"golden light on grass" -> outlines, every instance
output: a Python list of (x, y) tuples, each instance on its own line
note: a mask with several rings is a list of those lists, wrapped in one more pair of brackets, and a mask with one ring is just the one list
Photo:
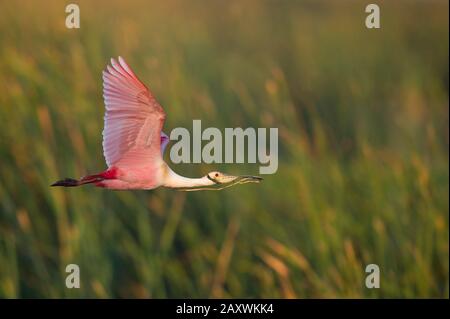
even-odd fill
[[(82, 20), (78, 31), (64, 28), (64, 8), (55, 1), (0, 1), (0, 234), (0, 297), (122, 297), (189, 298), (208, 297), (321, 298), (326, 297), (449, 298), (448, 133), (448, 1), (416, 1), (384, 2), (383, 29), (368, 31), (363, 25), (364, 12), (355, 1), (345, 6), (327, 0), (311, 6), (301, 1), (287, 1), (282, 7), (270, 1), (228, 2), (220, 4), (133, 0), (108, 2), (80, 1)], [(108, 192), (90, 188), (74, 190), (49, 189), (48, 185), (60, 175), (81, 176), (106, 168), (100, 146), (104, 107), (101, 90), (101, 72), (111, 56), (123, 55), (140, 73), (141, 80), (149, 85), (169, 114), (164, 130), (167, 134), (174, 127), (190, 127), (192, 117), (216, 127), (277, 127), (279, 131), (279, 170), (257, 187), (193, 194), (159, 190), (148, 192)], [(64, 287), (64, 268), (69, 263), (78, 263), (86, 281), (78, 291), (68, 293)], [(378, 263), (382, 269), (382, 289), (364, 289), (365, 264)], [(186, 175), (204, 175), (212, 166), (206, 164), (187, 166), (180, 164), (173, 167)], [(236, 174), (256, 169), (252, 163), (236, 166)]]

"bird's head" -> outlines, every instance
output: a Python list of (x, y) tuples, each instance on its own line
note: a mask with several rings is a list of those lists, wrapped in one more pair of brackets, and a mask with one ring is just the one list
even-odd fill
[(231, 184), (229, 183), (237, 184), (241, 184), (251, 182), (259, 182), (263, 179), (261, 177), (255, 176), (246, 175), (238, 176), (230, 175), (216, 171), (214, 171), (207, 174), (206, 177), (215, 184)]

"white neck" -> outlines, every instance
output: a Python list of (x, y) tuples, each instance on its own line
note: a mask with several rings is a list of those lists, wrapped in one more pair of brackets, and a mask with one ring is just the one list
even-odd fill
[(162, 186), (172, 188), (182, 188), (197, 187), (214, 185), (215, 183), (207, 178), (206, 176), (199, 178), (189, 178), (179, 175), (173, 171), (166, 165), (167, 169)]

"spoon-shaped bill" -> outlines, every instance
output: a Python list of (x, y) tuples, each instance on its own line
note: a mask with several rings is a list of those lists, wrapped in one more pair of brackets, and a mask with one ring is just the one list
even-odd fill
[(244, 176), (238, 176), (236, 181), (240, 184), (249, 183), (249, 182), (258, 183), (262, 181), (263, 179), (262, 177), (256, 176), (246, 175), (242, 175)]

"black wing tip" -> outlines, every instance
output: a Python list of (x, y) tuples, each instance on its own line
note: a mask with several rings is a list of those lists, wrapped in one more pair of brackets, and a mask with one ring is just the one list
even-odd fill
[(79, 181), (75, 179), (70, 178), (66, 178), (62, 180), (60, 180), (50, 185), (52, 187), (60, 186), (65, 187), (70, 187), (79, 186)]

